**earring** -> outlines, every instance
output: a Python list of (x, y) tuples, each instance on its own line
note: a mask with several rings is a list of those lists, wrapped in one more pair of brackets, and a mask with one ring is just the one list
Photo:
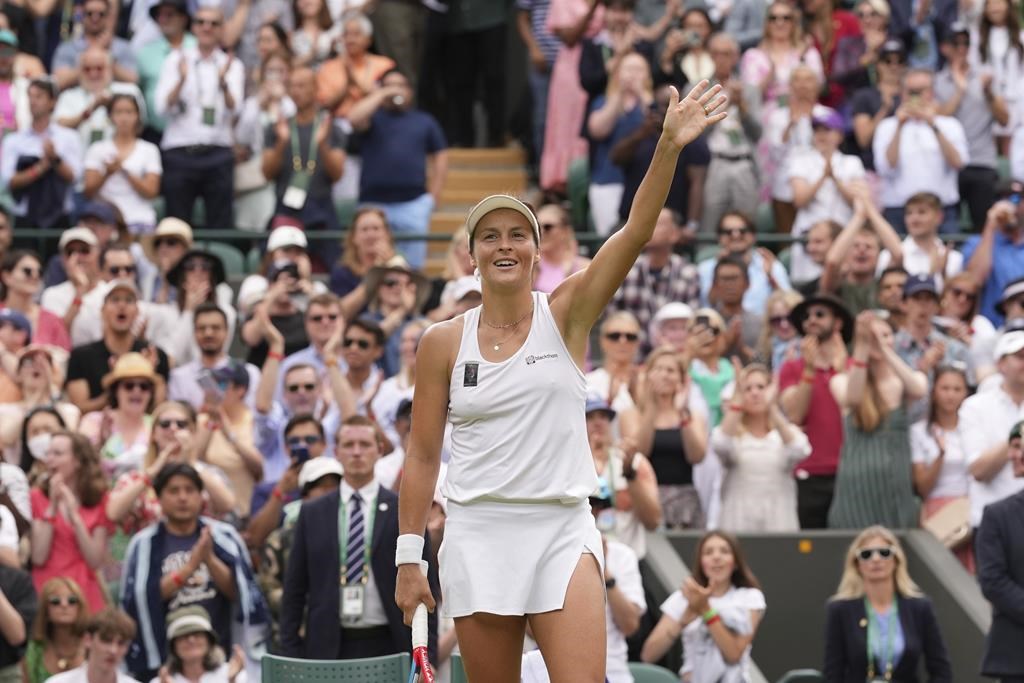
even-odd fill
[(481, 276), (479, 268), (474, 268), (474, 277), (479, 281)]

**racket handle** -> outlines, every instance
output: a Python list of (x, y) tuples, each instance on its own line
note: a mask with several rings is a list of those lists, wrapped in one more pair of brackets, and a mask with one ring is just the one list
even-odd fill
[[(420, 604), (415, 611), (412, 624), (412, 644), (414, 649), (418, 647), (427, 647), (428, 643), (428, 611), (425, 604)], [(421, 571), (425, 577), (428, 571), (428, 562), (424, 560), (420, 560), (420, 567)]]

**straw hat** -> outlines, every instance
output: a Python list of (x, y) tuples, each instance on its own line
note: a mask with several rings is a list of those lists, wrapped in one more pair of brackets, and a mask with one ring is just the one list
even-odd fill
[(153, 233), (145, 235), (140, 240), (146, 257), (152, 262), (156, 262), (156, 253), (155, 244), (156, 240), (162, 237), (172, 237), (180, 239), (189, 249), (193, 245), (193, 235), (191, 226), (183, 220), (172, 217), (167, 217), (160, 221)]
[(422, 273), (411, 268), (404, 258), (399, 255), (394, 255), (382, 266), (375, 266), (370, 269), (364, 279), (366, 287), (368, 301), (373, 301), (377, 296), (379, 288), (388, 272), (403, 273), (408, 275), (416, 285), (417, 289), (414, 312), (420, 312), (431, 293), (430, 283)]
[(150, 361), (139, 352), (130, 352), (119, 357), (115, 363), (112, 370), (103, 377), (102, 383), (103, 389), (108, 389), (115, 383), (124, 379), (146, 379), (154, 383), (157, 382), (158, 377)]

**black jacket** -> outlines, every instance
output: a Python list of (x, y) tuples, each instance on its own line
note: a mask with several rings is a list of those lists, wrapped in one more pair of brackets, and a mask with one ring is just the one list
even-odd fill
[[(893, 672), (893, 682), (898, 683), (918, 683), (919, 660), (923, 657), (928, 674), (927, 682), (936, 683), (952, 683), (952, 669), (931, 601), (927, 598), (900, 597), (898, 605), (900, 621), (905, 639), (905, 649)], [(826, 637), (824, 670), (825, 680), (829, 683), (864, 683), (868, 671), (866, 632), (867, 618), (863, 598), (834, 601), (828, 604), (826, 616)]]
[[(335, 491), (303, 505), (295, 529), (284, 582), (280, 616), (280, 640), (283, 655), (304, 659), (336, 659), (342, 640), (340, 618), (338, 512), (340, 491)], [(402, 613), (395, 602), (396, 577), (395, 556), (398, 533), (398, 496), (382, 486), (378, 492), (371, 550), (371, 566), (375, 582), (388, 619), (395, 653), (411, 651), (411, 629), (404, 625)], [(429, 647), (432, 660), (436, 661), (437, 615), (436, 610), (429, 617)], [(431, 565), (429, 578), (436, 601), (440, 596), (436, 567)], [(430, 542), (427, 537), (424, 549), (424, 560), (431, 557)], [(305, 629), (304, 637), (299, 634), (304, 622)]]
[(975, 547), (978, 566), (978, 578), (982, 592), (992, 605), (993, 617), (991, 628), (987, 636), (981, 670), (983, 675), (993, 677), (1024, 676), (1024, 523), (1024, 491), (987, 506), (975, 537)]

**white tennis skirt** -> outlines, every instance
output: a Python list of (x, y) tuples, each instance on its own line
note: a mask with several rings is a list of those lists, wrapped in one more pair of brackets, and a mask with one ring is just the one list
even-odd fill
[(603, 545), (587, 500), (569, 505), (480, 502), (464, 505), (449, 501), (444, 538), (439, 551), (439, 568), (442, 593), (442, 615), (451, 619), (479, 612), (510, 616), (543, 613), (563, 608), (568, 585), (582, 554), (594, 554), (603, 572)]

